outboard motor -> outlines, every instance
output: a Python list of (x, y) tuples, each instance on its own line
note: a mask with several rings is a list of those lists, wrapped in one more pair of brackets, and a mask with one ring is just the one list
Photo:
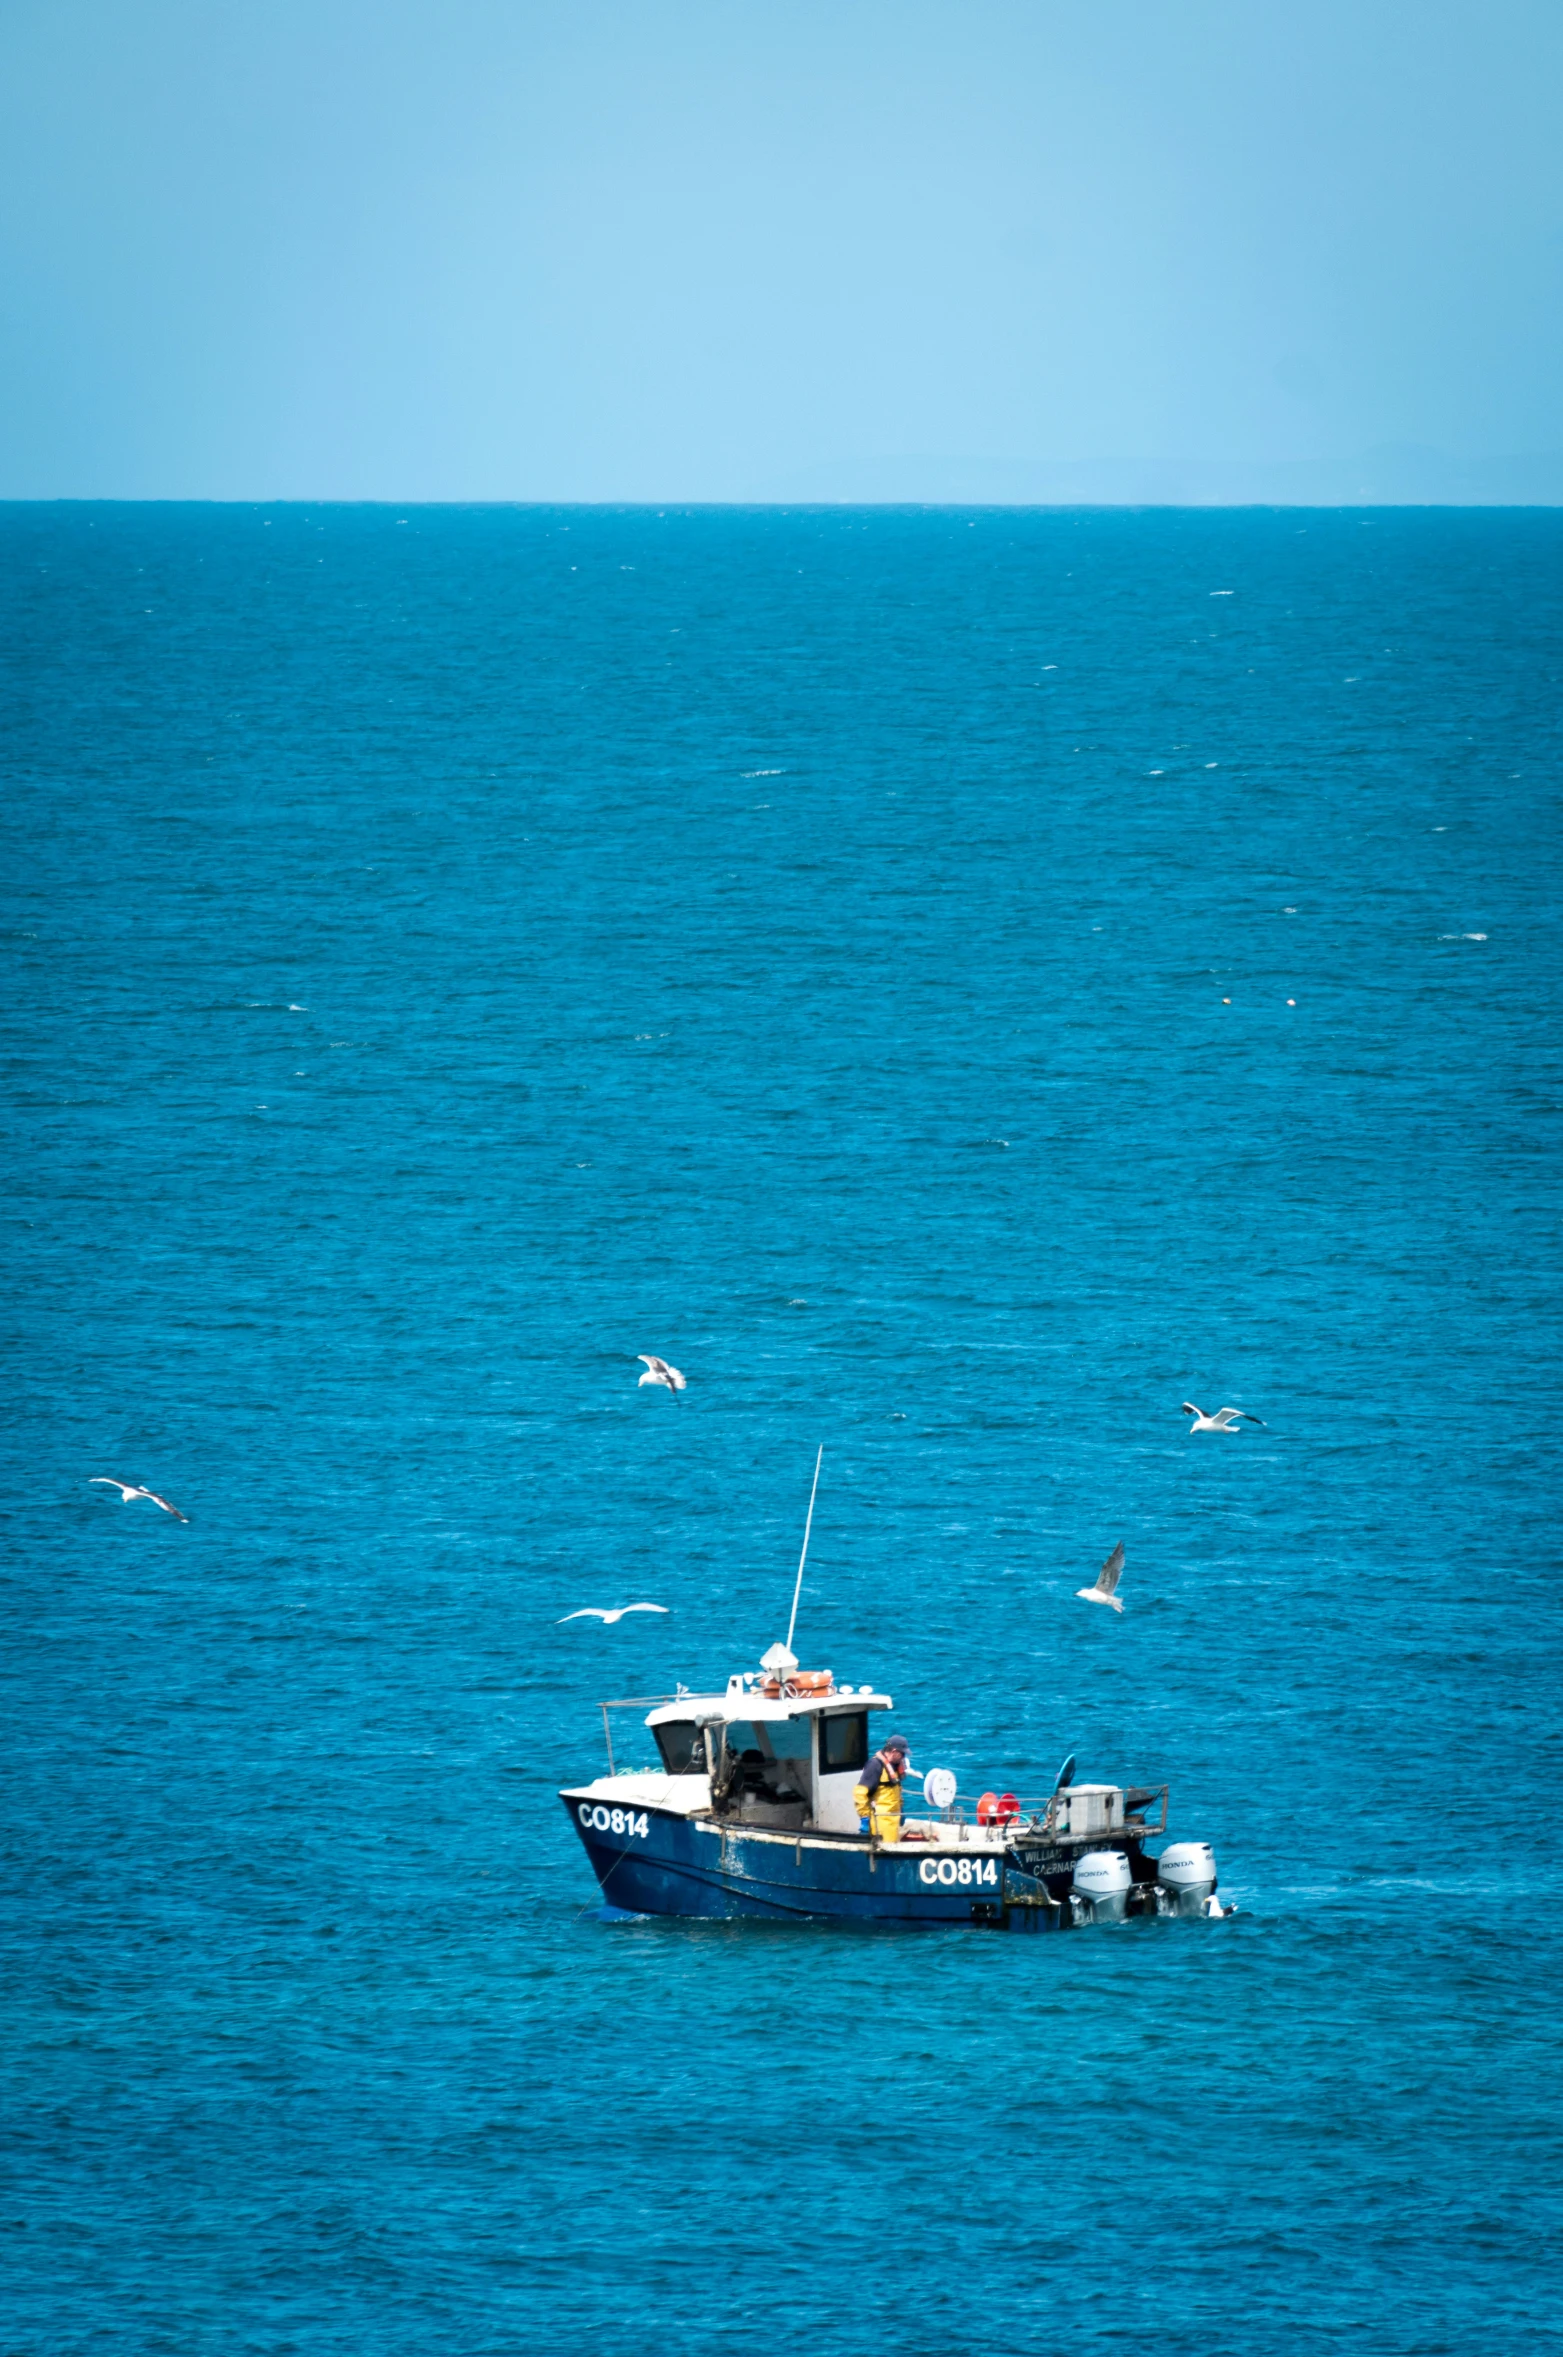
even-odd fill
[(1168, 1846), (1157, 1861), (1158, 1886), (1168, 1912), (1186, 1916), (1200, 1916), (1207, 1912), (1206, 1902), (1215, 1894), (1218, 1876), (1213, 1850), (1207, 1842), (1180, 1842)]
[(1131, 1873), (1127, 1857), (1117, 1850), (1085, 1853), (1076, 1862), (1073, 1875), (1072, 1893), (1076, 1922), (1107, 1922), (1123, 1920), (1131, 1884)]

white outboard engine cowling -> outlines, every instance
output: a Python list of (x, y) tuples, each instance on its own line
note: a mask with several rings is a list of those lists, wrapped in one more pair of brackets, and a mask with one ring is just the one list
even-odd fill
[(1131, 1884), (1131, 1873), (1127, 1857), (1119, 1851), (1087, 1852), (1076, 1861), (1073, 1874), (1072, 1891), (1077, 1920), (1103, 1922), (1123, 1920)]
[(1213, 1851), (1209, 1843), (1181, 1842), (1167, 1846), (1157, 1861), (1159, 1888), (1172, 1913), (1198, 1917), (1206, 1912), (1206, 1903), (1216, 1890), (1218, 1875)]

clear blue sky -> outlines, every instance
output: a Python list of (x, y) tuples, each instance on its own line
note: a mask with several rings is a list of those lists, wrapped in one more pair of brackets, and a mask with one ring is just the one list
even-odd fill
[(1413, 495), (1563, 497), (1563, 0), (0, 0), (0, 496), (615, 499), (1105, 496), (1341, 495), (1380, 479)]

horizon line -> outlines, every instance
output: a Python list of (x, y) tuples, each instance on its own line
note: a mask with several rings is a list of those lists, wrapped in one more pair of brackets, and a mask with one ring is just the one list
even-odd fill
[(139, 494), (0, 494), (0, 509), (60, 507), (346, 508), (425, 511), (458, 509), (640, 511), (760, 511), (785, 513), (868, 509), (903, 512), (1078, 513), (1086, 512), (1231, 513), (1273, 512), (1340, 513), (1371, 509), (1399, 512), (1556, 512), (1563, 509), (1563, 499), (1421, 499), (1363, 495), (1341, 500), (1262, 499), (1036, 499), (821, 497), (788, 498), (586, 497), (447, 496), (434, 498), (331, 494), (222, 495), (157, 493)]

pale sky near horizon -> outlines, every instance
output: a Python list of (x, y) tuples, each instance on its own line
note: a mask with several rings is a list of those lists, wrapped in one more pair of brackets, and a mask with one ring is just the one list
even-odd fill
[(1044, 495), (1063, 469), (1088, 490), (1127, 467), (1140, 496), (1178, 496), (1180, 482), (1344, 481), (1363, 453), (1400, 445), (1479, 487), (1486, 462), (1551, 454), (1563, 496), (1563, 0), (720, 0), (0, 0), (0, 497), (700, 500)]

